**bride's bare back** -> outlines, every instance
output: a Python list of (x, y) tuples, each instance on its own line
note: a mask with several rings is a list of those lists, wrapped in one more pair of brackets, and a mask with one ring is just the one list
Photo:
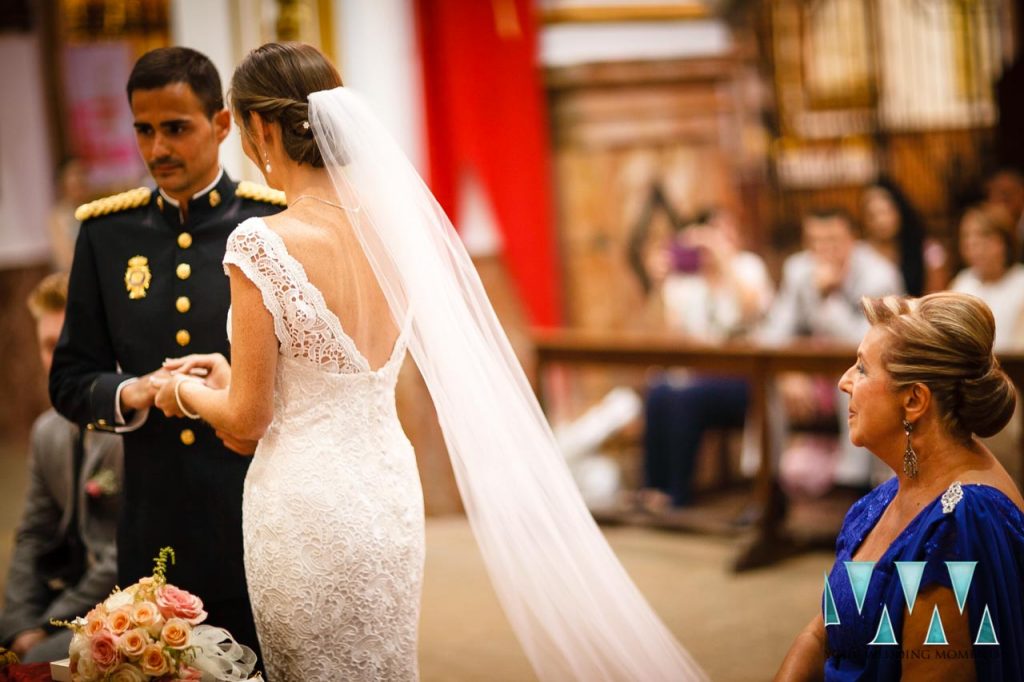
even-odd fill
[(309, 197), (293, 203), (286, 211), (265, 219), (266, 225), (282, 239), (288, 252), (303, 268), (311, 284), (322, 293), (326, 306), (338, 319), (343, 330), (353, 341), (372, 369), (377, 370), (388, 361), (400, 332), (392, 317), (386, 300), (350, 222), (360, 219), (359, 212), (345, 209)]

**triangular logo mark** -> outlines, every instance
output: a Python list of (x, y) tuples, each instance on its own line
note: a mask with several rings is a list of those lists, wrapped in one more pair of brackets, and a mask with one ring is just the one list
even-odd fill
[(962, 614), (977, 563), (974, 561), (945, 561), (960, 612)]
[(948, 641), (945, 634), (937, 604), (934, 607), (933, 612), (926, 637), (924, 643), (926, 645), (948, 645)]
[(828, 574), (825, 572), (823, 604), (824, 620), (825, 626), (840, 624), (840, 620), (832, 591), (828, 579)]
[(883, 605), (883, 608), (879, 625), (873, 640), (868, 644), (882, 646), (897, 645), (895, 634), (891, 622), (888, 612), (887, 606)]
[(912, 613), (926, 564), (926, 562), (918, 562), (896, 561), (895, 563), (908, 609)]
[(974, 645), (997, 645), (999, 644), (989, 610), (988, 604), (986, 605), (983, 614), (976, 639)]
[(858, 614), (861, 613), (873, 569), (876, 562), (854, 561), (845, 561), (845, 565), (852, 590), (855, 598)]

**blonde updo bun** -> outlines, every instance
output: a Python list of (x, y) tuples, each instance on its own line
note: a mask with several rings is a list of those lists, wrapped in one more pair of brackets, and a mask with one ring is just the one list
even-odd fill
[(862, 305), (870, 324), (888, 331), (893, 340), (883, 354), (882, 359), (896, 390), (921, 382), (929, 387), (943, 423), (954, 436), (966, 440), (972, 436), (989, 437), (1001, 431), (1012, 417), (1016, 404), (1016, 389), (992, 352), (996, 323), (991, 311), (981, 298), (954, 292), (940, 292), (917, 299), (891, 297), (862, 299)]

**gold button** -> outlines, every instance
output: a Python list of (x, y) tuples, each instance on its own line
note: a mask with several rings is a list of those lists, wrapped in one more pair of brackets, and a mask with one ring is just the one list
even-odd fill
[(183, 232), (178, 235), (177, 242), (179, 247), (183, 249), (189, 248), (192, 244), (193, 240), (191, 235), (187, 232)]
[(191, 306), (190, 299), (186, 296), (181, 296), (176, 299), (175, 305), (178, 312), (183, 314), (188, 312)]
[(180, 439), (183, 444), (187, 446), (193, 445), (196, 439), (194, 432), (190, 429), (183, 429), (180, 434)]
[(184, 280), (188, 279), (191, 274), (191, 268), (190, 264), (186, 263), (182, 263), (177, 266), (176, 270), (176, 274), (179, 279)]
[(107, 424), (106, 420), (102, 419), (98, 419), (97, 422), (99, 426), (107, 426)]
[(87, 430), (92, 431), (96, 428), (94, 424), (90, 423), (86, 425)]
[(187, 330), (181, 329), (176, 334), (176, 340), (179, 345), (184, 347), (189, 344), (191, 339), (190, 334)]

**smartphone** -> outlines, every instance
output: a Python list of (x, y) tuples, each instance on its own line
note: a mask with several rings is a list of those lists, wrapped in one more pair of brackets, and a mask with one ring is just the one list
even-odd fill
[(672, 271), (682, 273), (695, 273), (700, 270), (701, 262), (701, 254), (699, 248), (676, 243), (670, 244), (670, 258)]

